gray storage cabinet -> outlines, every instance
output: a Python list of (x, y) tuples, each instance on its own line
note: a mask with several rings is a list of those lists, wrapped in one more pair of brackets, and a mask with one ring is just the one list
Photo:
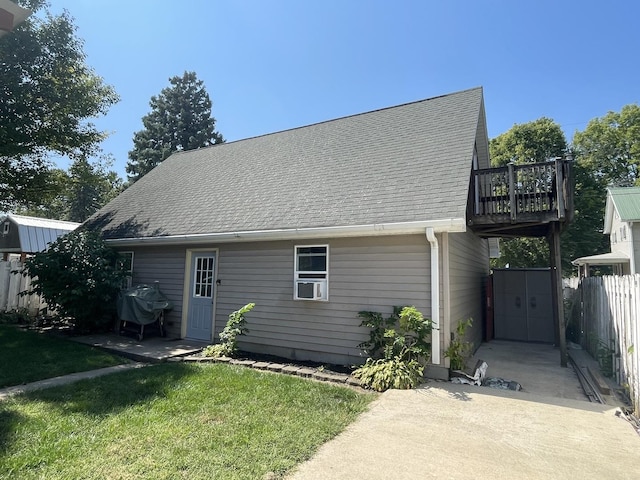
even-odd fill
[(494, 322), (494, 334), (496, 339), (551, 343), (555, 340), (553, 316), (551, 274), (550, 269), (493, 269)]

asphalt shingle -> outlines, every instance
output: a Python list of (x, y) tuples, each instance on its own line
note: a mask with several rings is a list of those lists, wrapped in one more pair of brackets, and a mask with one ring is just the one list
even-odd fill
[(123, 238), (235, 232), (314, 227), (360, 225), (458, 218), (465, 216), (472, 157), (477, 127), (484, 118), (481, 87), (456, 93), (262, 136), (174, 154), (94, 215), (86, 224), (103, 229), (106, 238)]

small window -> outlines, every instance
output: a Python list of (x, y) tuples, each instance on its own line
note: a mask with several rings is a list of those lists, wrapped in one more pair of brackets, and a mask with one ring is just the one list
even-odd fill
[(305, 300), (328, 301), (328, 245), (314, 245), (310, 246), (295, 246), (294, 287), (294, 300)]
[(123, 288), (130, 288), (132, 285), (133, 270), (134, 256), (134, 252), (130, 251), (125, 251), (123, 252), (119, 252), (120, 256), (119, 263), (119, 268), (120, 268), (127, 273), (123, 282)]
[(624, 224), (621, 228), (621, 240), (626, 240), (627, 235), (626, 234), (626, 227)]
[(9, 221), (5, 221), (3, 225), (3, 234), (8, 234), (10, 230), (10, 223)]
[(611, 235), (612, 242), (613, 244), (617, 243), (617, 239), (616, 232), (613, 232), (612, 237)]

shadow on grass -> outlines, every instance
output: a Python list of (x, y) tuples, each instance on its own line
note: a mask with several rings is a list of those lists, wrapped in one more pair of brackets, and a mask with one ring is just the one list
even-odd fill
[(165, 398), (171, 391), (175, 390), (186, 377), (196, 373), (195, 369), (191, 366), (183, 363), (172, 363), (151, 366), (108, 375), (63, 386), (32, 392), (25, 394), (24, 398), (31, 401), (46, 402), (61, 413), (78, 413), (99, 416), (112, 415), (125, 409), (157, 399)]
[(0, 453), (6, 447), (10, 438), (20, 422), (24, 417), (19, 413), (9, 409), (6, 409), (0, 404)]

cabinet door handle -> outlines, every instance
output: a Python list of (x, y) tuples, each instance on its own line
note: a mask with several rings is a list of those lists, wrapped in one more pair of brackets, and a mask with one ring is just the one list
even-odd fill
[(536, 297), (531, 297), (530, 300), (530, 307), (534, 309), (535, 309), (537, 305), (537, 301)]

